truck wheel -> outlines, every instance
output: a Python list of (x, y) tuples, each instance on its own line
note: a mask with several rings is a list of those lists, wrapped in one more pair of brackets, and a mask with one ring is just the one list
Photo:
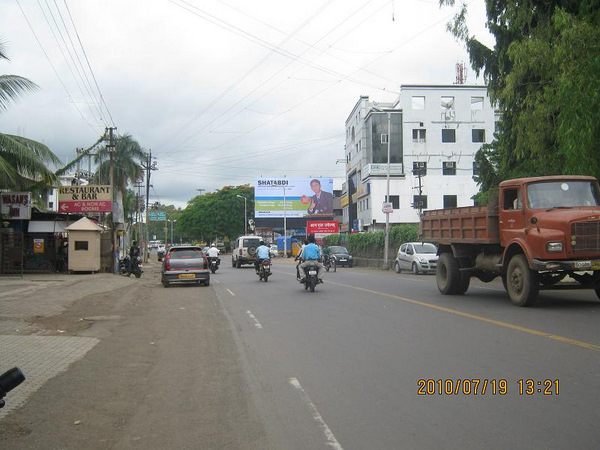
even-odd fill
[(531, 270), (524, 255), (519, 254), (512, 257), (508, 264), (506, 280), (506, 289), (511, 300), (514, 305), (524, 307), (531, 306), (537, 297), (539, 290), (539, 282), (537, 273)]
[(451, 295), (455, 294), (459, 286), (460, 279), (459, 264), (457, 259), (450, 253), (443, 253), (439, 258), (436, 270), (436, 280), (437, 286), (440, 292), (445, 295)]
[(459, 282), (456, 288), (455, 294), (460, 295), (462, 295), (466, 293), (469, 287), (471, 277), (469, 273), (463, 272), (459, 272)]

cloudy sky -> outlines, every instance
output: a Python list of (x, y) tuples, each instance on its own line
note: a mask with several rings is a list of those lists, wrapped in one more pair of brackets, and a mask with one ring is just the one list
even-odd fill
[[(361, 94), (377, 101), (394, 101), (401, 84), (449, 84), (455, 81), (455, 63), (469, 60), (464, 49), (444, 28), (456, 8), (440, 8), (436, 0), (11, 0), (0, 0), (0, 40), (5, 43), (11, 62), (0, 61), (0, 73), (25, 76), (40, 85), (40, 91), (27, 94), (0, 117), (0, 126), (3, 133), (19, 134), (45, 143), (65, 162), (73, 158), (77, 147), (87, 147), (95, 142), (107, 126), (116, 125), (119, 133), (130, 133), (146, 149), (151, 149), (159, 170), (153, 173), (151, 199), (182, 206), (201, 189), (211, 191), (225, 185), (251, 183), (258, 176), (344, 176), (343, 166), (335, 161), (344, 157), (344, 122)], [(484, 0), (470, 1), (468, 25), (471, 33), (491, 46), (491, 39), (484, 26), (485, 17)], [(482, 84), (469, 69), (467, 82)]]

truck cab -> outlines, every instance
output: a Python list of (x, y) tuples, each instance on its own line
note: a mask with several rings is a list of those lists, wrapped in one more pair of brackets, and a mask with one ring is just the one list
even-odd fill
[(533, 270), (552, 270), (560, 268), (566, 270), (581, 269), (600, 269), (600, 265), (593, 268), (591, 259), (600, 257), (600, 191), (596, 179), (592, 177), (576, 176), (553, 176), (512, 180), (501, 183), (498, 215), (500, 244), (505, 250), (502, 262), (507, 262), (516, 251), (522, 251), (526, 256), (530, 266)]

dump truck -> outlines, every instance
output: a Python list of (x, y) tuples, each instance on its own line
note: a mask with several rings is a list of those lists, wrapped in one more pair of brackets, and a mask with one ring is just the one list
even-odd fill
[(421, 234), (423, 240), (437, 243), (439, 258), (436, 273), (436, 281), (439, 291), (445, 295), (462, 295), (467, 291), (472, 277), (488, 283), (500, 276), (511, 302), (517, 306), (531, 306), (542, 289), (593, 289), (600, 299), (600, 192), (597, 179), (587, 176), (548, 176), (503, 181), (486, 206), (459, 207), (425, 211), (421, 219)]

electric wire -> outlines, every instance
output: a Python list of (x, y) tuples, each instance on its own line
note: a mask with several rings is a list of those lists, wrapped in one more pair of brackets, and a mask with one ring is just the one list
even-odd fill
[(68, 97), (70, 102), (80, 115), (82, 120), (94, 133), (98, 134), (101, 127), (96, 128), (87, 120), (82, 112), (74, 101), (72, 96), (67, 88), (65, 83), (60, 76), (48, 54), (44, 48), (28, 18), (19, 1), (20, 0), (15, 0), (25, 20), (35, 39), (60, 83)]

